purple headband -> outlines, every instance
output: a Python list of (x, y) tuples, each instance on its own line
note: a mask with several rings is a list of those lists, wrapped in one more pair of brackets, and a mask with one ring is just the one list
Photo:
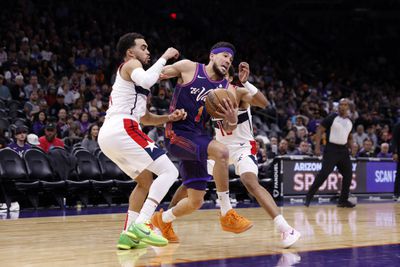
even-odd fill
[(233, 50), (227, 47), (218, 47), (220, 48), (216, 48), (212, 50), (211, 49), (211, 53), (216, 54), (224, 52), (226, 52), (232, 55), (233, 57), (234, 55), (234, 54)]

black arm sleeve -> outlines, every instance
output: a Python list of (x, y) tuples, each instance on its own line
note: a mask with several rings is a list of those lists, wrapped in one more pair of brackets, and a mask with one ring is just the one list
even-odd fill
[(330, 128), (333, 123), (333, 122), (337, 115), (336, 113), (333, 113), (329, 115), (325, 118), (324, 119), (321, 123), (322, 126), (326, 129)]

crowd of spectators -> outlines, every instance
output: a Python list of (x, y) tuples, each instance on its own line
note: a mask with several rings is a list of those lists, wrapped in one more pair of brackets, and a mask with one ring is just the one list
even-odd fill
[[(371, 21), (368, 16), (356, 15), (350, 12), (338, 18), (336, 13), (324, 14), (302, 15), (302, 10), (285, 14), (278, 2), (272, 1), (271, 7), (276, 11), (264, 14), (257, 1), (250, 1), (243, 9), (222, 1), (208, 3), (194, 2), (192, 10), (185, 9), (186, 0), (168, 2), (150, 1), (151, 5), (134, 1), (102, 1), (97, 5), (87, 2), (19, 0), (3, 4), (0, 19), (0, 113), (3, 121), (0, 125), (0, 148), (8, 146), (21, 153), (29, 147), (27, 134), (33, 134), (39, 137), (39, 145), (45, 152), (53, 146), (71, 147), (79, 142), (90, 151), (97, 150), (97, 135), (105, 117), (116, 69), (121, 61), (115, 50), (117, 40), (125, 32), (136, 31), (145, 35), (154, 61), (169, 45), (179, 49), (183, 58), (206, 63), (208, 59), (208, 50), (216, 41), (223, 40), (231, 41), (237, 48), (236, 65), (242, 60), (250, 62), (251, 74), (249, 80), (267, 96), (270, 104), (266, 109), (253, 109), (254, 134), (259, 146), (258, 158), (261, 163), (280, 155), (313, 155), (313, 138), (320, 121), (337, 107), (338, 99), (348, 97), (351, 103), (351, 117), (355, 126), (353, 137), (352, 153), (353, 157), (391, 157), (390, 146), (392, 125), (400, 120), (400, 100), (398, 77), (398, 52), (395, 43), (399, 41), (399, 23), (379, 18)], [(159, 114), (167, 112), (172, 95), (175, 80), (161, 82), (153, 88), (149, 101), (150, 111)], [(159, 145), (163, 146), (163, 129), (158, 127), (143, 128)], [(355, 21), (357, 27), (349, 27), (348, 19)], [(219, 16), (212, 16), (213, 12), (218, 12)]]

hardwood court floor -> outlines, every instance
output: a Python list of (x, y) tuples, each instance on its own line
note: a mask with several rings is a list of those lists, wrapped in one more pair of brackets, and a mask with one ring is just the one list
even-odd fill
[(360, 204), (354, 209), (341, 209), (330, 205), (312, 206), (308, 208), (301, 206), (282, 207), (282, 212), (290, 224), (302, 233), (302, 239), (291, 249), (279, 249), (279, 235), (273, 231), (273, 224), (261, 208), (238, 209), (239, 213), (254, 221), (254, 227), (248, 231), (239, 235), (221, 231), (216, 210), (202, 210), (176, 221), (175, 228), (181, 239), (181, 244), (171, 244), (164, 248), (150, 248), (138, 250), (119, 251), (114, 247), (125, 218), (125, 214), (114, 214), (36, 218), (0, 221), (0, 266), (130, 266), (153, 265), (248, 256), (275, 254), (290, 252), (294, 253), (305, 251), (400, 243), (400, 204), (392, 203)]

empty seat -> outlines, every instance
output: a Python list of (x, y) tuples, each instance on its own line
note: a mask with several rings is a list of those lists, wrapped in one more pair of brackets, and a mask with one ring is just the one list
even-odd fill
[(4, 118), (8, 117), (8, 113), (5, 109), (1, 108), (0, 109), (0, 118)]
[(23, 118), (14, 118), (12, 121), (12, 123), (18, 127), (22, 126), (26, 126), (27, 124), (27, 120)]
[(84, 149), (86, 148), (82, 147), (81, 142), (77, 142), (79, 143), (76, 143), (72, 145), (71, 154), (74, 155), (75, 155), (76, 152), (82, 150), (86, 150)]
[(0, 129), (2, 129), (4, 131), (8, 131), (8, 129), (10, 125), (9, 121), (7, 121), (9, 120), (3, 117), (0, 117)]
[(61, 208), (64, 208), (63, 201), (65, 194), (65, 181), (58, 176), (53, 173), (51, 166), (45, 153), (38, 149), (30, 149), (25, 152), (23, 157), (25, 161), (27, 173), (31, 180), (39, 180), (41, 184), (44, 191), (50, 193), (56, 200), (58, 204)]
[(104, 179), (112, 179), (114, 182), (118, 191), (122, 193), (124, 195), (128, 197), (130, 195), (136, 184), (136, 182), (129, 177), (112, 161), (100, 150), (97, 155), (98, 160), (100, 165), (101, 172)]
[(126, 176), (124, 172), (112, 161), (100, 150), (97, 155), (97, 156), (99, 163), (102, 176), (107, 179), (111, 179), (126, 180)]
[(38, 180), (30, 180), (27, 174), (24, 162), (22, 158), (18, 154), (18, 153), (11, 149), (7, 148), (0, 150), (0, 163), (2, 170), (1, 181), (4, 191), (4, 196), (7, 204), (9, 207), (12, 200), (17, 200), (21, 193), (27, 195), (33, 206), (37, 209), (38, 203), (38, 195), (40, 184)]
[(65, 149), (60, 147), (56, 147), (48, 151), (50, 164), (53, 168), (54, 172), (60, 179), (66, 181), (67, 191), (66, 198), (77, 196), (85, 207), (87, 206), (88, 202), (88, 193), (91, 189), (91, 185), (89, 180), (80, 180), (77, 174), (76, 169), (76, 158), (65, 150)]
[(107, 202), (110, 206), (112, 203), (111, 194), (114, 183), (115, 182), (107, 177), (103, 177), (98, 162), (97, 158), (87, 150), (77, 150), (74, 155), (77, 160), (77, 173), (80, 180), (90, 180), (92, 186), (95, 191), (102, 195)]

